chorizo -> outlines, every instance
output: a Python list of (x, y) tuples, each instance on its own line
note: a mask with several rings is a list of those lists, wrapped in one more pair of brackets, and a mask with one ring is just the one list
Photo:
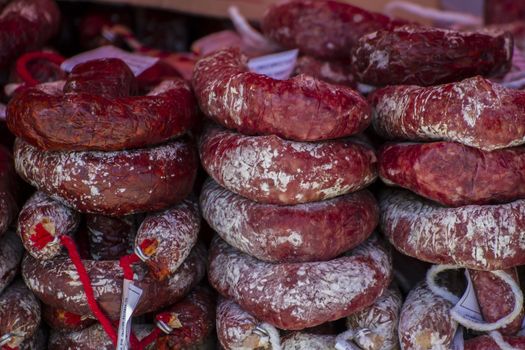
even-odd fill
[(379, 215), (377, 204), (372, 194), (365, 190), (323, 201), (289, 206), (283, 206), (268, 204), (261, 204), (242, 197), (221, 187), (211, 179), (205, 183), (201, 192), (201, 207), (204, 217), (211, 227), (230, 245), (260, 260), (272, 262), (297, 262), (329, 260), (357, 246), (370, 236), (377, 224)]
[[(78, 315), (92, 315), (83, 287), (75, 267), (69, 258), (62, 256), (43, 261), (26, 256), (22, 263), (22, 274), (26, 283), (39, 299), (49, 306), (62, 309)], [(197, 245), (189, 256), (174, 274), (162, 281), (157, 280), (141, 266), (137, 266), (135, 272), (138, 277), (133, 283), (144, 291), (135, 312), (135, 316), (158, 310), (179, 300), (193, 288), (203, 277), (205, 273), (205, 250), (201, 245)], [(83, 260), (84, 265), (91, 279), (95, 297), (103, 311), (113, 320), (118, 320), (120, 311), (123, 282), (123, 273), (118, 261), (101, 261)]]
[(367, 11), (358, 7), (342, 2), (330, 0), (319, 1), (305, 0), (297, 0), (278, 3), (270, 7), (264, 16), (262, 22), (262, 27), (264, 34), (281, 45), (288, 48), (299, 48), (301, 52), (317, 57), (328, 59), (345, 59), (349, 57), (351, 48), (356, 44), (359, 38), (365, 34), (382, 29), (390, 29), (404, 22), (394, 21), (382, 14)]
[(79, 211), (112, 216), (123, 216), (139, 212), (144, 212), (164, 209), (182, 200), (191, 192), (197, 169), (197, 155), (191, 143), (186, 140), (179, 140), (152, 148), (113, 152), (47, 152), (39, 149), (18, 138), (15, 144), (15, 166), (19, 174), (28, 182), (52, 197)]
[(269, 135), (274, 134), (283, 138), (298, 141), (314, 141), (338, 138), (358, 133), (364, 130), (371, 123), (371, 111), (366, 101), (360, 94), (348, 87), (326, 83), (310, 76), (298, 75), (286, 80), (277, 80), (248, 70), (245, 57), (236, 48), (216, 52), (198, 61), (195, 66), (193, 77), (193, 85), (199, 105), (203, 113), (225, 127), (235, 129), (241, 133), (253, 135), (260, 134)]
[(274, 264), (260, 261), (233, 248), (216, 236), (210, 251), (208, 276), (210, 283), (221, 295), (233, 299), (244, 309), (259, 319), (282, 329), (298, 330), (341, 318), (363, 309), (374, 303), (390, 283), (392, 270), (390, 255), (381, 245), (376, 238), (372, 238), (353, 250), (351, 254), (325, 262), (288, 263)]
[(132, 248), (132, 243), (137, 232), (136, 217), (132, 215), (123, 217), (111, 217), (102, 215), (88, 214), (84, 216), (88, 234), (90, 255), (93, 260), (115, 260), (131, 252)]
[(147, 216), (139, 227), (135, 240), (135, 251), (140, 258), (142, 258), (149, 269), (157, 278), (161, 280), (176, 272), (180, 266), (186, 259), (197, 242), (198, 236), (200, 229), (200, 215), (197, 203), (193, 200), (186, 200), (176, 206), (161, 212), (151, 214)]
[[(55, 151), (116, 151), (126, 149), (141, 148), (159, 144), (186, 133), (196, 122), (196, 104), (190, 86), (179, 77), (163, 81), (149, 92), (147, 96), (129, 96), (128, 90), (135, 80), (132, 76), (127, 78), (118, 67), (112, 70), (114, 63), (108, 64), (106, 60), (92, 61), (76, 66), (70, 79), (66, 81), (62, 91), (58, 89), (49, 89), (46, 84), (27, 89), (13, 97), (7, 107), (7, 124), (11, 131), (31, 144), (44, 150)], [(82, 70), (77, 75), (75, 70)], [(129, 68), (125, 67), (130, 75)]]
[(525, 221), (525, 199), (498, 205), (472, 205), (456, 208), (447, 208), (419, 197), (407, 191), (389, 189), (379, 195), (380, 217), (380, 226), (381, 230), (394, 247), (402, 253), (424, 261), (440, 264), (454, 265), (479, 270), (501, 270), (525, 264), (525, 244), (521, 238)]
[(405, 86), (392, 86), (376, 90), (369, 96), (369, 100), (374, 109), (373, 127), (378, 134), (385, 138), (418, 141), (431, 141), (440, 140), (451, 141), (488, 151), (525, 144), (525, 124), (523, 117), (525, 110), (525, 97), (521, 91), (509, 89), (481, 77), (477, 76), (457, 82), (431, 87)]
[(51, 259), (62, 252), (62, 247), (59, 240), (60, 235), (73, 235), (79, 225), (81, 218), (79, 213), (66, 206), (59, 202), (54, 200), (42, 192), (35, 192), (27, 201), (20, 212), (18, 220), (17, 232), (20, 237), (25, 248), (32, 256), (38, 259)]
[(444, 349), (450, 349), (451, 344), (458, 324), (451, 318), (450, 311), (453, 305), (445, 299), (432, 293), (425, 283), (420, 283), (409, 293), (405, 302), (402, 307), (399, 322), (399, 339), (402, 349), (409, 350)]
[(5, 288), (12, 282), (18, 272), (18, 268), (23, 256), (24, 250), (22, 243), (14, 231), (8, 231), (7, 233), (0, 237), (0, 295)]
[[(495, 341), (491, 336), (486, 335), (482, 335), (471, 339), (465, 340), (464, 345), (464, 350), (501, 350), (501, 348)], [(525, 337), (521, 336), (504, 336), (503, 339), (506, 343), (510, 344), (514, 349), (521, 350), (525, 350)]]
[(497, 150), (488, 152), (451, 142), (434, 142), (432, 143), (406, 143), (385, 145), (378, 153), (379, 167), (379, 176), (385, 183), (406, 188), (416, 193), (446, 206), (461, 206), (471, 204), (479, 204), (504, 203), (525, 197), (525, 185), (522, 180), (525, 175), (525, 147), (521, 147)]
[(59, 29), (60, 13), (57, 4), (52, 0), (13, 0), (1, 10), (0, 19), (0, 68), (4, 69), (12, 63), (16, 57), (26, 51), (37, 49), (46, 43)]
[(410, 84), (427, 86), (452, 82), (479, 75), (491, 77), (502, 76), (510, 70), (513, 53), (513, 39), (511, 34), (507, 32), (459, 32), (431, 27), (427, 27), (412, 25), (398, 26), (391, 30), (381, 30), (363, 35), (352, 49), (352, 66), (358, 81), (369, 85), (378, 86)]
[(41, 316), (40, 304), (38, 300), (28, 288), (24, 284), (21, 280), (15, 280), (0, 296), (0, 337), (11, 336), (5, 345), (11, 348), (16, 348), (23, 342), (33, 336), (39, 327)]
[(18, 212), (17, 193), (17, 188), (18, 188), (16, 175), (13, 163), (13, 158), (8, 149), (0, 145), (0, 236), (7, 231), (9, 226), (15, 219)]
[(373, 148), (356, 140), (335, 140), (318, 143), (312, 143), (288, 141), (275, 136), (246, 136), (218, 127), (209, 125), (199, 141), (199, 150), (203, 167), (214, 180), (229, 190), (257, 202), (275, 204), (296, 204), (324, 200), (362, 189), (374, 181), (376, 177), (377, 160)]

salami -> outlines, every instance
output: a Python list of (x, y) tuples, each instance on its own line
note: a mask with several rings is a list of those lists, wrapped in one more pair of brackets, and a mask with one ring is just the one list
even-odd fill
[(513, 54), (513, 42), (512, 35), (507, 32), (459, 32), (431, 27), (427, 27), (412, 25), (405, 25), (389, 30), (380, 30), (362, 36), (354, 47), (352, 53), (352, 66), (358, 81), (369, 85), (378, 86), (410, 84), (425, 86), (452, 82), (478, 75), (489, 76), (501, 76), (509, 71)]
[(7, 109), (7, 122), (10, 129), (15, 135), (44, 150), (67, 150), (82, 151), (89, 150), (112, 151), (156, 145), (182, 135), (193, 126), (196, 118), (196, 104), (190, 86), (180, 78), (175, 78), (161, 82), (145, 96), (129, 96), (129, 92), (135, 80), (129, 69), (122, 61), (114, 59), (93, 61), (76, 66), (69, 80), (65, 82), (63, 90), (50, 88), (45, 84), (28, 89), (15, 96), (9, 103)]
[(340, 61), (326, 61), (320, 60), (312, 56), (302, 56), (297, 59), (293, 75), (304, 74), (332, 84), (337, 84), (349, 86), (355, 89), (356, 85), (355, 78), (352, 71), (350, 62)]
[(198, 102), (203, 113), (225, 127), (235, 129), (244, 134), (262, 134), (267, 135), (274, 134), (283, 138), (298, 141), (314, 141), (338, 138), (354, 134), (364, 130), (371, 122), (370, 108), (363, 97), (349, 87), (329, 84), (311, 76), (299, 75), (286, 80), (278, 80), (249, 71), (246, 65), (246, 58), (236, 48), (216, 52), (198, 61), (194, 68), (193, 85)]
[(488, 152), (451, 142), (435, 142), (433, 143), (406, 143), (386, 145), (378, 153), (380, 178), (387, 184), (392, 184), (406, 188), (420, 195), (447, 206), (459, 206), (474, 204), (504, 203), (525, 197), (525, 189), (522, 179), (525, 174), (525, 147), (505, 149)]
[(18, 268), (24, 252), (23, 246), (19, 238), (15, 232), (9, 231), (0, 238), (0, 295), (5, 288), (12, 282), (18, 272)]
[(285, 140), (275, 136), (246, 136), (214, 126), (209, 126), (200, 138), (199, 148), (202, 164), (206, 171), (222, 186), (253, 201), (275, 204), (296, 204), (324, 200), (362, 189), (374, 181), (376, 177), (376, 157), (372, 148), (356, 140), (336, 140), (317, 143), (303, 143)]
[(15, 165), (18, 172), (26, 181), (56, 199), (79, 211), (114, 216), (123, 216), (138, 212), (144, 212), (164, 209), (180, 201), (190, 193), (196, 174), (197, 156), (190, 142), (183, 140), (176, 141), (152, 148), (115, 152), (45, 152), (19, 139), (15, 145)]
[(0, 145), (0, 236), (5, 233), (10, 224), (14, 221), (18, 212), (17, 194), (16, 192), (18, 187), (15, 170), (13, 164), (13, 159), (11, 153), (4, 147)]
[(25, 340), (31, 338), (38, 328), (40, 321), (40, 304), (38, 300), (24, 284), (21, 280), (17, 280), (10, 285), (0, 296), (0, 337), (11, 335), (10, 340), (5, 344), (11, 348), (16, 348)]
[(200, 216), (198, 206), (196, 202), (192, 200), (186, 200), (178, 205), (165, 211), (148, 215), (142, 223), (138, 231), (135, 241), (135, 250), (138, 256), (142, 258), (148, 267), (158, 279), (162, 280), (176, 272), (186, 259), (197, 242), (198, 235), (200, 228)]
[(76, 331), (84, 329), (96, 323), (96, 320), (86, 315), (78, 315), (67, 311), (62, 309), (56, 308), (43, 304), (42, 307), (42, 318), (45, 323), (53, 329), (61, 331)]
[(89, 214), (85, 216), (86, 225), (88, 232), (90, 253), (92, 260), (115, 260), (129, 253), (132, 249), (132, 243), (136, 234), (137, 228), (136, 217), (131, 215), (123, 217), (111, 217), (100, 215)]
[[(482, 335), (465, 341), (464, 346), (464, 350), (500, 350), (501, 348), (495, 341), (492, 337), (486, 335)], [(510, 336), (506, 336), (502, 339), (509, 344), (515, 349), (521, 350), (525, 349), (525, 337), (521, 336), (512, 337)]]
[[(84, 290), (76, 270), (70, 259), (66, 257), (57, 257), (51, 260), (41, 261), (26, 255), (22, 264), (22, 272), (25, 282), (38, 298), (48, 305), (80, 315), (91, 315)], [(144, 291), (135, 312), (135, 316), (158, 310), (179, 300), (186, 294), (201, 280), (205, 272), (205, 251), (203, 247), (198, 245), (176, 272), (161, 282), (157, 280), (140, 265), (135, 271), (138, 277), (133, 283)], [(123, 284), (123, 273), (118, 261), (101, 261), (83, 260), (85, 267), (91, 279), (95, 297), (103, 311), (112, 319), (116, 320), (119, 316)]]
[(401, 310), (399, 324), (399, 339), (402, 349), (409, 350), (432, 349), (450, 349), (451, 345), (457, 326), (456, 322), (452, 319), (449, 312), (453, 305), (446, 300), (432, 293), (424, 283), (419, 283), (409, 294)]
[(59, 240), (60, 235), (73, 235), (79, 225), (81, 218), (77, 212), (62, 204), (54, 200), (42, 192), (36, 192), (24, 205), (20, 213), (18, 220), (17, 232), (21, 239), (26, 250), (34, 257), (38, 259), (51, 259), (63, 252)]
[(382, 29), (390, 29), (403, 23), (399, 21), (394, 21), (381, 14), (367, 11), (343, 2), (328, 0), (321, 1), (303, 0), (297, 0), (278, 3), (269, 8), (262, 21), (262, 27), (264, 34), (283, 46), (289, 48), (299, 48), (303, 53), (326, 59), (345, 59), (349, 57), (351, 48), (356, 44), (359, 38), (365, 34)]
[(38, 48), (46, 43), (59, 29), (60, 13), (56, 3), (52, 0), (14, 0), (2, 9), (0, 16), (0, 68), (4, 69), (10, 65), (16, 57), (26, 51)]
[(393, 86), (377, 90), (368, 97), (374, 109), (373, 125), (376, 132), (387, 139), (405, 139), (415, 141), (427, 141), (440, 140), (453, 141), (487, 151), (525, 144), (525, 131), (523, 93), (517, 90), (507, 89), (497, 84), (478, 76), (453, 83), (430, 87), (406, 86)]
[(293, 263), (274, 264), (260, 261), (235, 249), (216, 237), (212, 243), (209, 266), (209, 281), (220, 294), (234, 300), (244, 309), (259, 319), (282, 329), (297, 330), (317, 325), (344, 317), (363, 309), (374, 303), (388, 285), (391, 278), (391, 266), (390, 255), (374, 237), (353, 250), (352, 254), (325, 262)]
[(452, 265), (481, 270), (499, 270), (525, 264), (525, 246), (521, 239), (521, 234), (525, 220), (525, 200), (519, 200), (505, 204), (480, 206), (472, 205), (456, 208), (443, 207), (403, 190), (385, 190), (379, 197), (381, 230), (395, 248), (405, 254), (427, 262)]
[(324, 201), (290, 206), (283, 206), (253, 202), (221, 187), (212, 180), (207, 180), (201, 192), (201, 206), (204, 217), (212, 228), (230, 245), (260, 260), (272, 262), (297, 262), (329, 260), (357, 246), (368, 238), (377, 224), (379, 215), (377, 204), (372, 194), (365, 190)]

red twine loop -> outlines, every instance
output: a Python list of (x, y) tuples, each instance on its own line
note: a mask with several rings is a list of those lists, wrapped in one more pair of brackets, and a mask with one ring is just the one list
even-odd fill
[(27, 86), (31, 87), (41, 83), (35, 79), (29, 71), (28, 67), (28, 63), (35, 60), (40, 59), (44, 59), (56, 64), (60, 65), (65, 59), (64, 57), (56, 53), (39, 51), (35, 51), (33, 52), (29, 52), (19, 57), (16, 63), (16, 71), (18, 75)]
[(32, 234), (29, 238), (30, 240), (37, 249), (41, 250), (48, 244), (54, 240), (54, 236), (44, 227), (42, 222), (39, 222), (34, 228), (34, 234)]

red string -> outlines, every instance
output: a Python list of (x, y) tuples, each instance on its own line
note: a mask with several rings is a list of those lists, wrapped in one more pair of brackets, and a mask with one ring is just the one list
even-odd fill
[(46, 230), (46, 229), (40, 221), (35, 227), (35, 233), (30, 236), (30, 240), (37, 249), (42, 250), (46, 245), (54, 240), (54, 238), (49, 231)]
[(28, 63), (34, 60), (41, 59), (45, 59), (56, 64), (60, 65), (65, 59), (64, 57), (58, 54), (51, 52), (33, 51), (35, 52), (29, 52), (19, 57), (16, 63), (16, 71), (19, 77), (29, 86), (34, 86), (40, 83), (39, 81), (35, 79), (29, 71), (28, 67)]
[(134, 264), (140, 261), (139, 257), (134, 253), (121, 257), (119, 263), (123, 271), (124, 277), (124, 278), (129, 280), (133, 280), (134, 272), (132, 268), (132, 264)]
[(76, 326), (81, 324), (82, 320), (81, 316), (67, 311), (64, 311), (63, 317), (65, 322), (68, 324)]
[(74, 242), (71, 237), (63, 235), (60, 238), (62, 244), (68, 251), (70, 257), (77, 270), (79, 277), (84, 289), (90, 309), (101, 324), (103, 328), (108, 335), (115, 346), (117, 343), (117, 334), (110, 321), (98, 305), (94, 295), (94, 291), (90, 281), (89, 276), (83, 264)]

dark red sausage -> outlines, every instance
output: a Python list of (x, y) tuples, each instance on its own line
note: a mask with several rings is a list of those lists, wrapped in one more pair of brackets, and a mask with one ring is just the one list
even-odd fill
[(137, 231), (137, 224), (135, 216), (117, 217), (111, 217), (100, 215), (89, 214), (85, 216), (85, 220), (89, 238), (89, 245), (91, 256), (94, 260), (115, 260), (131, 252), (132, 248), (132, 243)]

